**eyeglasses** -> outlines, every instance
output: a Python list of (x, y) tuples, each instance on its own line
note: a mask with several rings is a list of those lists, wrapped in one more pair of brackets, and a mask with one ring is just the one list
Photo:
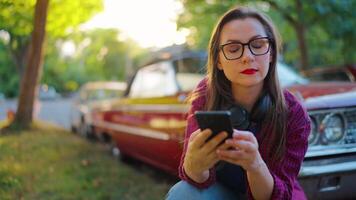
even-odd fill
[(256, 38), (251, 40), (247, 43), (236, 42), (232, 42), (221, 45), (220, 48), (223, 52), (224, 56), (227, 60), (233, 60), (241, 58), (244, 52), (245, 46), (246, 45), (247, 45), (251, 53), (256, 56), (267, 54), (269, 52), (270, 48), (271, 39), (267, 37), (263, 37), (259, 38)]

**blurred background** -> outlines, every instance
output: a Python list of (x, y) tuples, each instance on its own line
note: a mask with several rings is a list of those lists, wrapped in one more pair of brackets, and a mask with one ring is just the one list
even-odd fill
[[(139, 167), (125, 163), (114, 163), (107, 152), (107, 148), (117, 157), (120, 153), (116, 143), (104, 137), (106, 144), (93, 143), (69, 133), (68, 129), (87, 137), (94, 132), (92, 114), (93, 110), (99, 108), (105, 110), (116, 103), (106, 104), (105, 99), (119, 99), (128, 93), (126, 89), (130, 87), (130, 81), (138, 69), (158, 58), (169, 59), (169, 55), (185, 52), (202, 55), (206, 51), (211, 33), (219, 17), (229, 9), (238, 5), (247, 5), (258, 9), (268, 14), (275, 23), (283, 41), (280, 62), (285, 64), (278, 69), (284, 69), (282, 79), (294, 83), (308, 94), (320, 95), (324, 92), (344, 93), (342, 98), (334, 95), (314, 100), (328, 106), (322, 113), (327, 113), (333, 108), (344, 110), (352, 106), (349, 117), (355, 125), (350, 124), (348, 134), (354, 137), (345, 137), (349, 143), (356, 143), (356, 117), (355, 113), (356, 65), (356, 0), (262, 0), (119, 0), (0, 0), (0, 183), (0, 199), (163, 199), (167, 191), (178, 179), (162, 178), (162, 170), (156, 171), (149, 167)], [(126, 123), (117, 126), (126, 129), (128, 119), (133, 121), (134, 132), (150, 123), (140, 120), (150, 113), (138, 112), (143, 106), (136, 107), (124, 105), (122, 109), (131, 115), (119, 113), (117, 117)], [(3, 136), (1, 131), (13, 125), (16, 133), (20, 125), (32, 123), (32, 118), (40, 120), (40, 128), (32, 130), (31, 134), (11, 134)], [(152, 123), (160, 129), (165, 123), (172, 126), (168, 130), (185, 125), (185, 120), (164, 120), (160, 118)], [(141, 143), (145, 154), (154, 147), (158, 148), (157, 152), (151, 153), (150, 157), (159, 158), (164, 146)], [(350, 186), (355, 176), (353, 171), (353, 176), (344, 175), (351, 182), (344, 182), (347, 192), (339, 190), (346, 195), (355, 194)], [(309, 186), (326, 185), (340, 182), (341, 178), (329, 176), (322, 184), (311, 184)], [(168, 136), (177, 141), (184, 133), (184, 128)], [(313, 128), (308, 141), (317, 141), (317, 128)], [(171, 114), (176, 110), (169, 107), (167, 98), (163, 106)], [(182, 103), (186, 95), (177, 95), (173, 102), (178, 101)], [(315, 87), (309, 84), (321, 81), (328, 83)], [(169, 162), (180, 157), (178, 153), (174, 158), (167, 156)], [(103, 108), (94, 103), (103, 99)], [(334, 120), (337, 125), (343, 127), (342, 120)], [(333, 126), (332, 130), (337, 134), (343, 132)], [(350, 157), (351, 162), (348, 166), (354, 166), (355, 157)], [(132, 149), (139, 150), (136, 139)], [(47, 122), (55, 123), (55, 128), (48, 126)], [(317, 163), (316, 168), (330, 161)], [(345, 160), (335, 156), (338, 162)], [(329, 97), (330, 105), (324, 103)], [(195, 66), (197, 62), (187, 62)], [(157, 81), (159, 86), (167, 86)], [(337, 148), (331, 146), (332, 153)], [(303, 98), (301, 94), (296, 92), (297, 96)], [(334, 197), (326, 193), (325, 197)], [(170, 148), (173, 143), (167, 143)], [(121, 153), (121, 159), (126, 157)], [(157, 108), (154, 112), (162, 111)], [(336, 83), (330, 81), (344, 81)]]
[[(92, 81), (117, 81), (126, 82), (142, 64), (150, 60), (155, 52), (193, 50), (202, 51), (206, 50), (211, 32), (219, 16), (233, 6), (242, 5), (252, 6), (265, 12), (272, 18), (280, 32), (283, 40), (282, 61), (290, 65), (295, 70), (315, 78), (320, 79), (335, 77), (335, 70), (350, 69), (355, 74), (355, 59), (356, 23), (355, 16), (356, 2), (351, 0), (314, 0), (307, 3), (299, 0), (237, 1), (229, 1), (201, 0), (197, 1), (183, 0), (154, 0), (150, 1), (136, 0), (94, 0), (78, 1), (63, 0), (59, 1), (49, 1), (46, 28), (46, 35), (43, 45), (43, 66), (39, 69), (38, 96), (40, 100), (55, 100), (61, 99), (61, 105), (52, 107), (62, 112), (68, 110), (69, 100), (84, 83)], [(29, 52), (33, 27), (35, 0), (0, 0), (0, 103), (0, 119), (4, 119), (8, 109), (16, 110), (16, 100), (19, 95), (20, 87), (20, 81), (25, 74), (26, 60)], [(318, 71), (332, 69), (329, 75), (318, 76)], [(58, 119), (57, 123), (69, 129), (68, 123)], [(40, 118), (49, 119), (53, 110), (47, 114), (41, 114)], [(34, 112), (37, 116), (41, 109), (35, 105)], [(354, 81), (354, 77), (349, 74), (345, 78)], [(44, 108), (49, 103), (57, 102), (45, 101)], [(65, 118), (66, 114), (60, 114)]]
[[(294, 0), (248, 1), (226, 1), (204, 0), (195, 1), (183, 0), (154, 0), (150, 1), (136, 0), (125, 1), (121, 0), (97, 0), (75, 1), (63, 0), (49, 2), (42, 76), (39, 83), (53, 87), (63, 97), (69, 96), (85, 82), (99, 80), (117, 80), (124, 81), (149, 57), (151, 52), (173, 45), (182, 45), (186, 48), (201, 50), (205, 50), (207, 46), (211, 32), (219, 16), (234, 5), (245, 4), (253, 6), (266, 12), (276, 23), (283, 39), (283, 49), (282, 58), (284, 62), (291, 65), (297, 70), (304, 70), (322, 67), (333, 66), (343, 67), (348, 64), (354, 64), (356, 57), (355, 49), (356, 27), (355, 12), (356, 2), (351, 0), (315, 0), (306, 2)], [(35, 0), (20, 0), (16, 1), (0, 0), (0, 88), (1, 98), (17, 98), (19, 91), (19, 83), (24, 71), (26, 54), (28, 50), (33, 29), (33, 17)]]

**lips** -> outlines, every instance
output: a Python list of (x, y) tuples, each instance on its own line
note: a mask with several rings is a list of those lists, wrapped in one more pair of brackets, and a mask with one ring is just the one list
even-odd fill
[(254, 74), (259, 70), (255, 69), (249, 68), (251, 69), (247, 69), (239, 73), (250, 75)]

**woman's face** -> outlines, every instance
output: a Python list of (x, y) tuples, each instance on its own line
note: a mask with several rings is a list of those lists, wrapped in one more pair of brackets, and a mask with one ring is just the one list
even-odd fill
[[(246, 18), (244, 19), (239, 19), (233, 20), (225, 24), (221, 32), (220, 41), (220, 45), (231, 43), (234, 43), (231, 45), (225, 45), (219, 53), (219, 63), (218, 68), (223, 71), (228, 80), (234, 85), (246, 87), (256, 86), (262, 84), (268, 72), (271, 59), (271, 51), (270, 47), (266, 54), (260, 55), (254, 55), (246, 44), (242, 48), (240, 43), (247, 43), (251, 41), (250, 46), (255, 54), (261, 54), (265, 52), (262, 48), (266, 48), (267, 47), (262, 45), (268, 45), (268, 40), (255, 40), (259, 38), (268, 37), (261, 23), (257, 20), (253, 18)], [(229, 58), (234, 60), (228, 60), (225, 56)], [(243, 54), (240, 55), (243, 48)], [(236, 59), (239, 55), (242, 57)]]

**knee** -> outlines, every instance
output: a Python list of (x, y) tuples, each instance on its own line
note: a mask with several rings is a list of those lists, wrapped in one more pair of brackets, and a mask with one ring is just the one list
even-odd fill
[(199, 199), (200, 191), (199, 189), (190, 184), (185, 181), (181, 181), (177, 183), (169, 190), (169, 191), (166, 196), (166, 199), (169, 200), (176, 200)]

